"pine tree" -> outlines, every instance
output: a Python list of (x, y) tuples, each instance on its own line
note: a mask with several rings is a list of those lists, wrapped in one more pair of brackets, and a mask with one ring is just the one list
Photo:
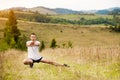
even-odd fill
[(114, 25), (112, 26), (109, 27), (114, 31), (119, 32), (120, 32), (120, 16), (119, 18), (120, 12), (119, 14), (120, 10), (119, 9), (115, 9), (115, 11), (114, 9), (112, 13), (113, 15), (113, 21)]
[(52, 39), (51, 46), (49, 47), (54, 49), (57, 45), (56, 44), (56, 40), (54, 39)]
[(17, 44), (17, 48), (21, 50), (26, 50), (27, 49), (25, 44), (27, 43), (25, 42), (29, 39), (23, 34), (21, 37), (20, 36)]
[(17, 43), (20, 35), (20, 32), (18, 28), (17, 27), (17, 21), (14, 13), (13, 10), (10, 10), (8, 15), (8, 19), (6, 23), (6, 26), (4, 30), (4, 36), (5, 40), (9, 45), (12, 44), (12, 46), (14, 41), (14, 44)]
[(73, 47), (71, 42), (69, 40), (68, 44), (68, 48), (72, 48)]
[(40, 50), (41, 52), (44, 48), (45, 50), (45, 45), (43, 40), (41, 44)]

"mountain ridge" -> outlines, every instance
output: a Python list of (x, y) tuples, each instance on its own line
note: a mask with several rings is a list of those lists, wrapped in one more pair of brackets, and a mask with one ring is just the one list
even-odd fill
[(11, 9), (21, 11), (26, 11), (37, 12), (41, 14), (47, 14), (51, 15), (62, 14), (108, 14), (112, 11), (116, 9), (119, 9), (120, 12), (120, 7), (112, 7), (107, 9), (95, 10), (82, 10), (78, 11), (70, 9), (64, 8), (56, 8), (54, 9), (41, 6), (37, 6), (37, 7), (30, 8), (20, 7), (13, 7), (8, 9), (4, 9), (7, 10)]

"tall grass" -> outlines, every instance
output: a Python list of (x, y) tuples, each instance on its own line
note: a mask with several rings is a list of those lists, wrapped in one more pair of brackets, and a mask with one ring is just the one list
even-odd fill
[[(23, 59), (27, 57), (27, 52), (20, 51), (16, 50), (13, 49), (2, 52), (0, 52), (0, 80), (119, 80), (120, 78), (120, 37), (119, 39), (120, 34), (110, 32), (107, 28), (97, 25), (96, 24), (94, 28), (93, 25), (83, 26), (71, 25), (51, 24), (38, 23), (32, 22), (28, 22), (20, 21), (19, 20), (18, 27), (21, 31), (21, 33), (26, 35), (27, 37), (32, 32), (36, 32), (37, 36), (38, 36), (38, 40), (43, 41), (41, 40), (45, 41), (46, 49), (41, 52), (44, 58), (61, 63), (66, 63), (72, 67), (68, 68), (58, 67), (52, 65), (44, 64), (43, 63), (35, 64), (33, 69), (29, 68), (29, 66), (26, 66), (22, 64)], [(71, 43), (72, 41), (73, 48), (64, 49), (60, 48), (53, 49), (48, 48), (50, 44), (50, 42), (54, 37), (57, 41), (57, 45), (61, 45), (60, 46), (64, 43), (68, 43), (68, 39)], [(2, 42), (4, 25), (6, 20), (0, 20), (0, 36), (0, 50), (4, 50), (8, 49), (7, 45)]]
[(120, 78), (120, 46), (98, 46), (94, 47), (78, 47), (66, 49), (59, 49), (61, 48), (55, 49), (46, 49), (41, 52), (42, 56), (47, 59), (61, 63), (66, 63), (71, 66), (69, 67), (71, 68), (58, 67), (51, 65), (41, 63), (35, 64), (33, 68), (32, 69), (27, 66), (23, 65), (22, 60), (27, 57), (27, 52), (24, 52), (16, 50), (9, 50), (0, 54), (4, 54), (2, 56), (3, 61), (2, 62), (4, 73), (3, 71), (2, 78), (0, 79), (7, 80), (119, 80)]

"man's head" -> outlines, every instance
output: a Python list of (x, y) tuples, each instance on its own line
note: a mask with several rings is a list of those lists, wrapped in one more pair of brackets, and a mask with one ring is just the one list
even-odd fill
[(30, 38), (33, 42), (34, 41), (36, 40), (36, 34), (35, 33), (31, 33)]

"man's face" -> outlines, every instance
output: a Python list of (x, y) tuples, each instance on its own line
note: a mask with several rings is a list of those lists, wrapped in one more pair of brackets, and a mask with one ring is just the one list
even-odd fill
[(36, 40), (36, 35), (31, 35), (30, 38), (33, 42), (34, 41)]

